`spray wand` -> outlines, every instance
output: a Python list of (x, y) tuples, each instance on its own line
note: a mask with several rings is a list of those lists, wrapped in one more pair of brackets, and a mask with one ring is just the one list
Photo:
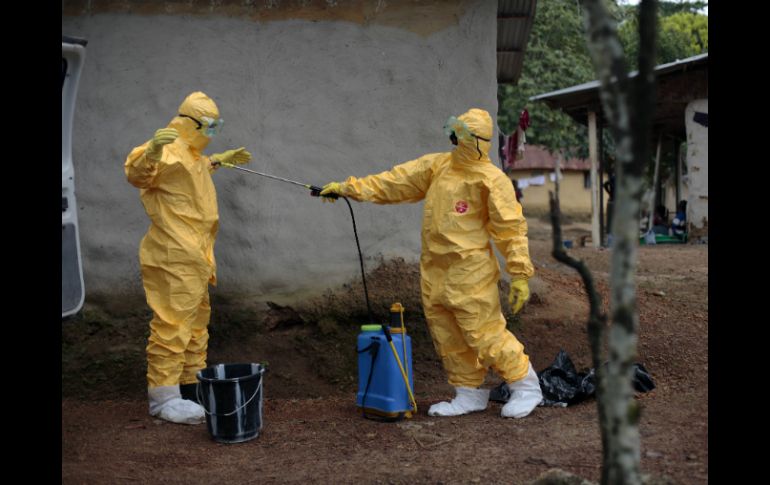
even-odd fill
[[(330, 199), (337, 199), (341, 197), (347, 204), (349, 208), (353, 225), (355, 239), (358, 251), (360, 265), (367, 309), (370, 323), (374, 324), (373, 314), (372, 314), (366, 282), (362, 254), (358, 237), (356, 224), (351, 204), (346, 197), (335, 194), (327, 194), (323, 196)], [(311, 196), (318, 197), (323, 189), (320, 187), (264, 173), (240, 167), (233, 164), (226, 164), (227, 167), (276, 180), (303, 187), (311, 191)]]
[[(311, 196), (320, 196), (320, 193), (323, 189), (314, 185), (306, 184), (288, 179), (255, 171), (230, 164), (226, 164), (227, 167), (273, 179), (284, 182), (300, 186), (311, 190)], [(336, 199), (339, 197), (338, 194), (329, 194), (323, 196), (329, 198)]]

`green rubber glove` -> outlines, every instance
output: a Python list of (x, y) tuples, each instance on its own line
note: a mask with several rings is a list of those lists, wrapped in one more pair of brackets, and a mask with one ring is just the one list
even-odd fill
[(527, 279), (520, 279), (516, 280), (512, 280), (510, 286), (509, 301), (513, 314), (518, 313), (529, 299), (530, 297), (530, 292)]
[(251, 160), (251, 154), (243, 147), (237, 148), (239, 149), (230, 150), (220, 153), (211, 155), (210, 158), (212, 165), (221, 165), (227, 167), (232, 167), (236, 165), (245, 164)]
[(149, 143), (145, 153), (147, 157), (153, 160), (160, 160), (162, 154), (163, 146), (172, 143), (179, 135), (177, 130), (172, 128), (163, 128), (156, 131)]

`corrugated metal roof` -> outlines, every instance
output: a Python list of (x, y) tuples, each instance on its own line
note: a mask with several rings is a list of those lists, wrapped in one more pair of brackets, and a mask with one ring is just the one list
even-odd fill
[[(708, 53), (657, 66), (655, 70), (657, 89), (655, 112), (653, 123), (657, 130), (678, 136), (685, 136), (684, 112), (689, 101), (702, 97), (708, 97)], [(607, 123), (601, 103), (599, 90), (600, 86), (599, 80), (562, 89), (530, 97), (531, 101), (545, 101), (551, 109), (560, 109), (581, 124), (587, 125), (587, 113), (591, 111), (597, 113), (599, 123), (603, 125)], [(638, 76), (638, 71), (629, 73), (630, 77)]]
[(524, 56), (534, 20), (536, 0), (499, 0), (497, 16), (497, 77), (498, 83), (517, 83), (521, 75), (523, 64)]
[[(543, 100), (548, 100), (593, 90), (598, 90), (600, 83), (598, 80), (593, 81), (550, 92), (528, 98), (532, 101)], [(708, 53), (704, 53), (699, 55), (665, 64), (657, 66), (654, 70), (657, 76), (658, 76), (684, 68), (688, 65), (692, 64), (696, 64), (708, 61)], [(629, 77), (634, 77), (638, 75), (638, 71), (629, 72)]]

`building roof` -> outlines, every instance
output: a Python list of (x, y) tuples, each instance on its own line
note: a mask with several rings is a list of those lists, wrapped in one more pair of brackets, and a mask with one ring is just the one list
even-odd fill
[[(659, 130), (684, 136), (685, 128), (684, 111), (687, 104), (693, 100), (708, 97), (708, 53), (657, 66), (654, 70), (657, 82), (656, 109), (653, 123)], [(582, 124), (587, 125), (587, 112), (595, 111), (599, 122), (606, 125), (606, 119), (603, 114), (599, 92), (600, 82), (596, 80), (590, 82), (534, 96), (529, 100), (546, 102), (552, 109), (560, 109)], [(628, 75), (632, 78), (639, 74), (637, 70)]]
[(536, 0), (498, 0), (497, 21), (497, 82), (503, 84), (516, 84), (521, 76), (526, 48), (534, 21)]
[[(550, 153), (544, 146), (526, 144), (523, 159), (515, 161), (510, 170), (512, 172), (520, 171), (543, 170), (555, 170), (556, 155)], [(585, 171), (590, 170), (590, 160), (586, 159), (571, 158), (567, 160), (562, 159), (560, 165), (562, 171)]]

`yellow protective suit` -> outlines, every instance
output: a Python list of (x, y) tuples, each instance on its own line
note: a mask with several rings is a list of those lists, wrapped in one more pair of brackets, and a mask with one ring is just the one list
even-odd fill
[[(483, 384), (487, 369), (491, 367), (509, 384), (527, 376), (529, 360), (520, 342), (507, 329), (501, 310), (497, 283), (500, 276), (499, 266), (490, 243), (490, 237), (506, 259), (506, 270), (515, 279), (527, 279), (535, 273), (528, 254), (527, 225), (510, 180), (488, 157), (490, 142), (473, 138), (461, 138), (453, 152), (430, 154), (394, 167), (389, 171), (361, 178), (350, 177), (341, 184), (339, 193), (359, 201), (369, 201), (381, 204), (424, 201), (421, 261), (421, 289), (424, 311), (435, 347), (442, 360), (450, 384), (456, 387), (477, 387)], [(490, 140), (493, 133), (491, 117), (485, 110), (473, 109), (459, 117), (474, 135)]]
[[(213, 170), (209, 159), (201, 153), (210, 141), (190, 118), (176, 116), (167, 126), (178, 130), (179, 138), (164, 146), (159, 160), (152, 160), (146, 155), (147, 143), (133, 149), (127, 158), (124, 167), (128, 181), (140, 189), (141, 201), (151, 221), (149, 230), (141, 241), (139, 255), (144, 287), (148, 304), (154, 312), (147, 349), (148, 369), (147, 373), (148, 387), (170, 386), (197, 382), (196, 372), (205, 368), (210, 311), (208, 284), (216, 285), (216, 268), (213, 249), (218, 227), (218, 211), (215, 188), (210, 174)], [(178, 113), (199, 119), (204, 116), (219, 118), (219, 112), (215, 102), (203, 93), (197, 92), (188, 96), (180, 106)]]

